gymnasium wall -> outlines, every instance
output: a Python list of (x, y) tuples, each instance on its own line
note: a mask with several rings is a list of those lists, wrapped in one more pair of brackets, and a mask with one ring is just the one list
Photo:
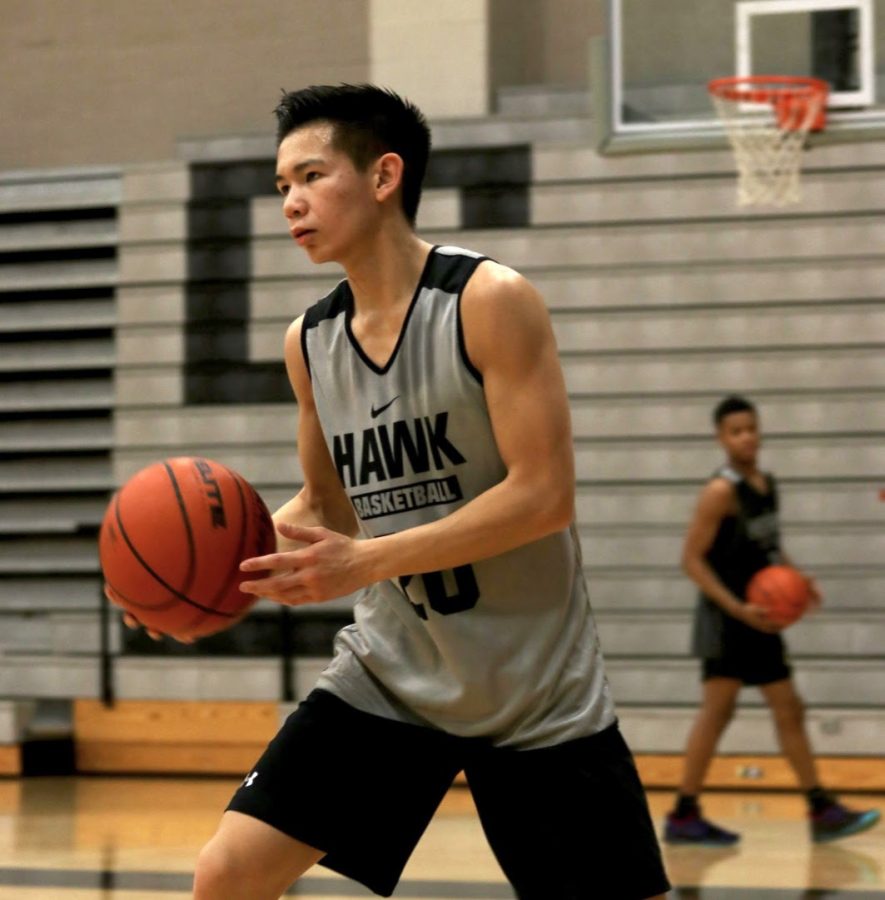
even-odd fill
[(604, 32), (604, 3), (600, 0), (490, 0), (490, 48), (492, 83), (495, 88), (519, 85), (538, 85), (584, 87), (587, 82), (589, 64), (587, 52), (589, 39)]
[(495, 91), (501, 86), (527, 84), (585, 85), (587, 39), (601, 30), (602, 0), (451, 0), (441, 4), (392, 0), (255, 0), (145, 0), (137, 3), (94, 0), (4, 0), (0, 33), (0, 82), (13, 88), (0, 92), (0, 169), (134, 163), (176, 158), (180, 138), (266, 132), (277, 92), (311, 83), (373, 81), (404, 89), (430, 115), (436, 118), (483, 116), (492, 110)]
[(276, 0), (146, 0), (137, 3), (96, 0), (8, 0), (3, 4), (0, 34), (0, 82), (16, 87), (0, 95), (0, 118), (5, 134), (0, 144), (0, 169), (120, 163), (175, 158), (175, 140), (183, 136), (266, 131), (278, 90), (314, 81), (365, 81), (369, 74), (368, 5), (362, 0), (303, 0), (281, 3)]

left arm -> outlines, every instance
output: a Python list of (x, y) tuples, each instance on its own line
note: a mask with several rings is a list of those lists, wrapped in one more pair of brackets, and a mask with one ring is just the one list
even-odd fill
[[(345, 594), (372, 583), (398, 576), (452, 568), (506, 552), (567, 527), (573, 519), (575, 482), (569, 405), (553, 332), (543, 299), (530, 283), (507, 267), (488, 261), (481, 264), (469, 282), (460, 301), (467, 354), (480, 372), (496, 445), (506, 468), (505, 478), (451, 514), (436, 521), (377, 538), (358, 540), (320, 528), (286, 529), (285, 536), (308, 543), (298, 550), (245, 561), (244, 570), (291, 569), (293, 574), (269, 596), (287, 604), (314, 602)], [(255, 580), (243, 587), (261, 595), (267, 585)]]
[(484, 391), (497, 447), (507, 471), (504, 479), (453, 513), (437, 521), (368, 542), (367, 554), (373, 581), (398, 575), (450, 568), (500, 554), (569, 526), (574, 514), (575, 476), (570, 416), (565, 385), (550, 321), (543, 299), (528, 281), (505, 267), (487, 262), (474, 274), (462, 298), (462, 317), (468, 356), (483, 376)]

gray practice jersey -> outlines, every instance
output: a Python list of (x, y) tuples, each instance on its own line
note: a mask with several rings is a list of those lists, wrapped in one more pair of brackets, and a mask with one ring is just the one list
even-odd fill
[[(437, 571), (376, 583), (361, 592), (354, 609), (355, 622), (337, 635), (334, 659), (316, 684), (363, 711), (403, 721), (437, 727), (458, 735), (491, 738), (496, 744), (527, 748), (549, 745), (594, 733), (613, 723), (615, 716), (584, 580), (574, 526), (498, 556), (446, 571)], [(302, 344), (319, 418), (332, 458), (366, 537), (392, 533), (445, 517), (502, 480), (507, 473), (494, 439), (480, 375), (466, 355), (459, 311), (460, 294), (483, 257), (456, 247), (435, 247), (431, 252), (390, 359), (382, 368), (365, 355), (352, 332), (353, 295), (345, 280), (303, 316)]]

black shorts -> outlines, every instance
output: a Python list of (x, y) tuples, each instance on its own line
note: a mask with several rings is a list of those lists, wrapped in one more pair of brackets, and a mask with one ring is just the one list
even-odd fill
[(488, 741), (455, 737), (443, 732), (390, 720), (358, 711), (328, 692), (315, 689), (287, 720), (233, 798), (227, 809), (253, 816), (292, 837), (325, 852), (321, 864), (361, 883), (383, 897), (391, 895), (413, 850), (458, 772), (465, 771), (489, 844), (520, 900), (641, 900), (668, 891), (669, 887), (644, 793), (631, 755), (615, 724), (597, 735), (548, 748), (522, 751), (492, 747)]
[(792, 677), (792, 670), (787, 660), (786, 648), (779, 635), (764, 635), (771, 640), (758, 641), (751, 647), (740, 648), (719, 658), (702, 659), (702, 680), (718, 677), (737, 679), (747, 686), (763, 686)]

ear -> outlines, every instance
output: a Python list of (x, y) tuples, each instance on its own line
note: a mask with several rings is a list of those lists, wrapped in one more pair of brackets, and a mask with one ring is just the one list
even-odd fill
[(373, 169), (373, 183), (376, 199), (380, 202), (384, 201), (393, 194), (401, 187), (404, 168), (403, 159), (396, 153), (388, 152), (378, 158)]

